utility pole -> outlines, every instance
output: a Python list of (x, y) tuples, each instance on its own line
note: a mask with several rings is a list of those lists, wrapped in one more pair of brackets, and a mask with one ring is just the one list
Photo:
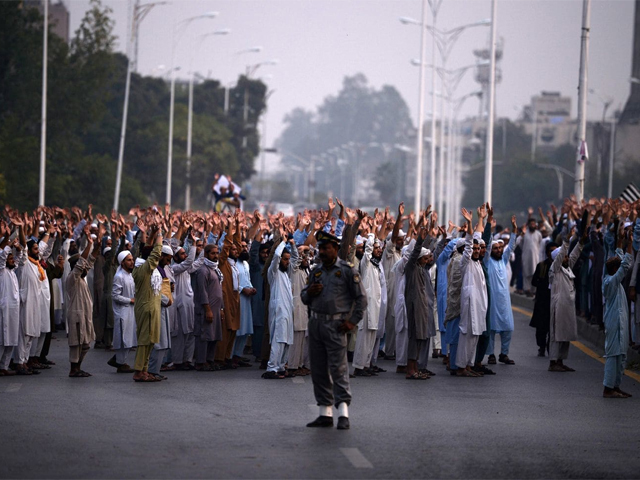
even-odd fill
[(578, 202), (582, 200), (584, 196), (585, 170), (584, 165), (587, 150), (586, 145), (586, 125), (587, 103), (588, 52), (589, 42), (591, 0), (583, 0), (583, 16), (581, 34), (581, 48), (578, 93), (579, 93), (578, 110), (578, 150), (575, 171), (575, 186), (574, 193)]

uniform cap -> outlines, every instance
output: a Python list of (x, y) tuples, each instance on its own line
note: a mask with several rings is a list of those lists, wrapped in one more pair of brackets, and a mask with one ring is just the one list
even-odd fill
[(334, 243), (332, 244), (338, 245), (340, 244), (340, 240), (335, 236), (327, 232), (322, 231), (318, 231), (316, 234), (316, 238), (318, 242), (320, 245), (330, 243)]

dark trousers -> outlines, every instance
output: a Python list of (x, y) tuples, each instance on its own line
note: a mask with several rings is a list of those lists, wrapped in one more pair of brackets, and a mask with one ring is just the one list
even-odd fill
[(490, 339), (489, 331), (485, 331), (479, 336), (478, 343), (476, 348), (476, 352), (475, 363), (477, 364), (482, 362), (483, 360), (489, 345)]
[(348, 406), (352, 399), (349, 382), (349, 371), (347, 359), (347, 341), (346, 334), (338, 332), (338, 328), (343, 322), (339, 320), (320, 320), (311, 316), (308, 326), (309, 338), (309, 349), (312, 379), (316, 401), (319, 406), (337, 406), (344, 401)]

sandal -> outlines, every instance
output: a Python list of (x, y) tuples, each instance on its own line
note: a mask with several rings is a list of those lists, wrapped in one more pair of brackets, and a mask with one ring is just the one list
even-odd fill
[(207, 364), (203, 364), (205, 365), (198, 367), (197, 365), (195, 369), (197, 371), (207, 372), (214, 371), (215, 371), (215, 368)]
[(475, 377), (478, 375), (473, 374), (465, 369), (457, 369), (455, 375), (457, 377)]
[(412, 373), (414, 374), (408, 375), (405, 378), (405, 379), (410, 380), (424, 380), (428, 378), (429, 377), (425, 377), (417, 372)]
[(270, 371), (266, 371), (268, 372), (263, 373), (261, 377), (264, 379), (283, 379), (286, 377), (283, 375), (281, 375), (276, 372)]
[(91, 376), (91, 375), (86, 372), (80, 370), (78, 371), (77, 371), (69, 373), (69, 377), (74, 378), (85, 378)]

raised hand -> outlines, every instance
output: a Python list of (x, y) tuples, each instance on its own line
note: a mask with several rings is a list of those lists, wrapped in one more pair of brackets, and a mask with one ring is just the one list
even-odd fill
[(463, 207), (461, 210), (461, 213), (463, 217), (468, 221), (466, 222), (471, 222), (473, 217), (472, 213), (467, 210)]
[(511, 220), (512, 228), (513, 232), (516, 232), (517, 230), (517, 226), (516, 215), (512, 215)]

